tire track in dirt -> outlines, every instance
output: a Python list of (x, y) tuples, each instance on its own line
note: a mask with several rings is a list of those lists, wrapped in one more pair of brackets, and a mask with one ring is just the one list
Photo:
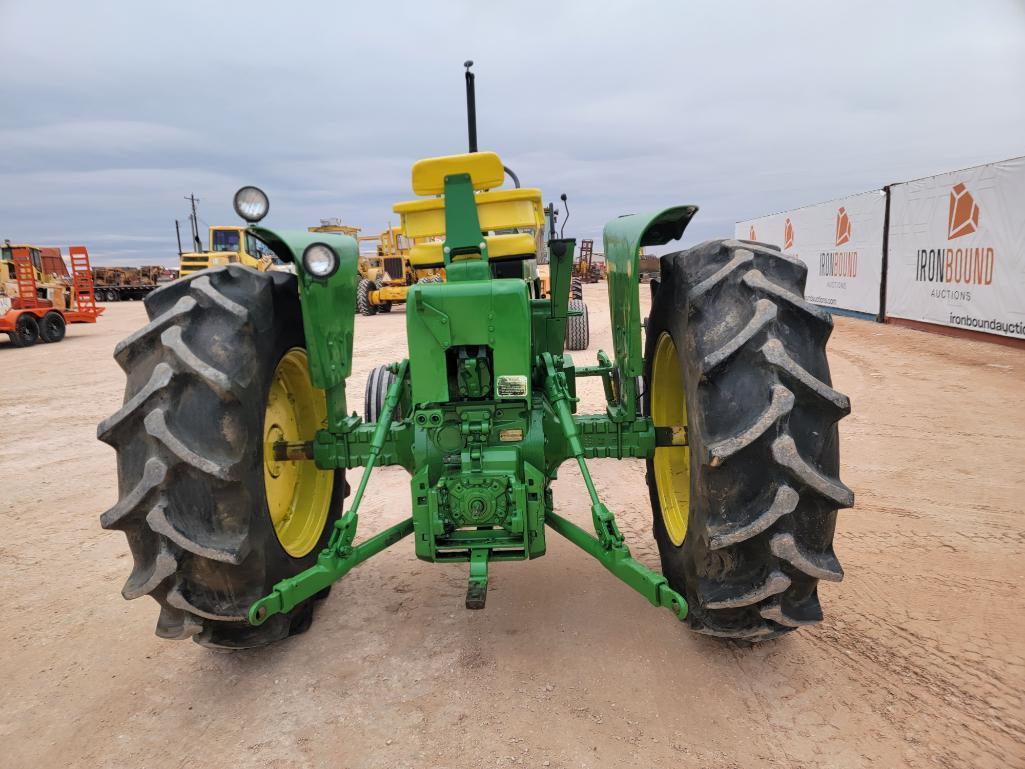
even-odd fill
[[(1024, 668), (981, 651), (982, 663), (966, 664), (959, 659), (957, 652), (943, 651), (935, 640), (893, 622), (892, 616), (867, 614), (848, 614), (826, 625), (810, 637), (810, 641), (844, 665), (852, 665), (860, 676), (869, 676), (875, 687), (886, 693), (882, 701), (902, 705), (904, 720), (901, 726), (913, 735), (922, 718), (949, 725), (948, 742), (942, 745), (931, 740), (927, 743), (937, 759), (969, 756), (975, 760), (996, 759), (999, 765), (1010, 766), (1021, 757), (1000, 746), (993, 738), (1001, 734), (1017, 745), (1025, 745), (1025, 706), (1021, 686)], [(846, 660), (835, 655), (836, 649), (845, 655)]]

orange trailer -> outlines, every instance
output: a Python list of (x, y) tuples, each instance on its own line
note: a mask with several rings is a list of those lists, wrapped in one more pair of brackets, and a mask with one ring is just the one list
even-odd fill
[(88, 252), (84, 246), (70, 246), (69, 251), (71, 266), (70, 274), (58, 249), (41, 249), (25, 245), (5, 245), (0, 262), (0, 332), (7, 333), (14, 347), (28, 347), (39, 341), (54, 343), (63, 340), (68, 323), (94, 323), (104, 309), (96, 306)]

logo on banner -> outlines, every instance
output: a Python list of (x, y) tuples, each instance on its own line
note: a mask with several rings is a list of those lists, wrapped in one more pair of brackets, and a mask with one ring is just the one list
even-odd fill
[(851, 222), (844, 206), (838, 209), (836, 220), (836, 238), (835, 245), (838, 247), (849, 242), (851, 238)]
[(973, 233), (977, 230), (979, 222), (979, 208), (970, 192), (965, 187), (964, 183), (959, 183), (952, 188), (949, 200), (948, 227), (948, 241), (962, 236)]
[(749, 236), (748, 240), (757, 241), (757, 237), (755, 229), (753, 225), (750, 225), (749, 230)]
[(784, 225), (784, 242), (783, 246), (784, 250), (791, 249), (793, 246), (794, 234), (791, 220), (787, 218)]
[[(819, 275), (824, 277), (841, 278), (853, 278), (857, 276), (858, 254), (857, 250), (839, 250), (831, 252), (819, 252)], [(852, 227), (850, 219), (845, 207), (841, 207), (837, 210), (835, 232), (835, 242), (837, 247), (847, 244), (852, 238)], [(841, 288), (846, 288), (846, 283), (830, 283), (830, 287)], [(792, 226), (790, 232), (792, 237)]]
[[(921, 282), (970, 286), (975, 285), (988, 285), (992, 284), (995, 261), (995, 248), (986, 246), (953, 248), (944, 246), (933, 248), (919, 248), (916, 253), (916, 282)], [(947, 231), (948, 242), (979, 232), (980, 208), (964, 183), (960, 182), (952, 187), (949, 197)], [(971, 292), (933, 289), (932, 295), (936, 298), (971, 301)]]

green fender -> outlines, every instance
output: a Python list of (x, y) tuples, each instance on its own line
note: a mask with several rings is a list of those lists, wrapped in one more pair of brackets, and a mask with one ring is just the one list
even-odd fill
[(624, 215), (607, 223), (604, 229), (604, 243), (609, 291), (610, 311), (614, 343), (615, 361), (624, 382), (624, 393), (633, 401), (633, 379), (643, 374), (644, 364), (641, 343), (641, 323), (639, 303), (639, 251), (641, 247), (662, 245), (679, 238), (699, 207), (692, 205), (682, 205), (653, 213)]
[[(272, 230), (260, 227), (249, 227), (249, 232), (266, 244), (283, 260), (294, 264), (298, 280), (304, 328), (316, 330), (305, 337), (313, 386), (326, 391), (332, 424), (344, 419), (346, 410), (344, 388), (346, 379), (351, 373), (358, 273), (358, 244), (355, 238), (347, 235), (316, 233), (300, 230)], [(305, 273), (301, 258), (305, 249), (313, 243), (322, 243), (333, 250), (339, 261), (338, 269), (325, 280)]]

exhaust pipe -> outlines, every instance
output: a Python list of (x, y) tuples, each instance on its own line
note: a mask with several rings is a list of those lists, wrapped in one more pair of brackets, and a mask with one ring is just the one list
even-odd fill
[(473, 153), (478, 151), (476, 117), (474, 75), (470, 68), (474, 65), (472, 60), (468, 60), (463, 63), (466, 70), (465, 74), (468, 128), (468, 136), (469, 152)]

